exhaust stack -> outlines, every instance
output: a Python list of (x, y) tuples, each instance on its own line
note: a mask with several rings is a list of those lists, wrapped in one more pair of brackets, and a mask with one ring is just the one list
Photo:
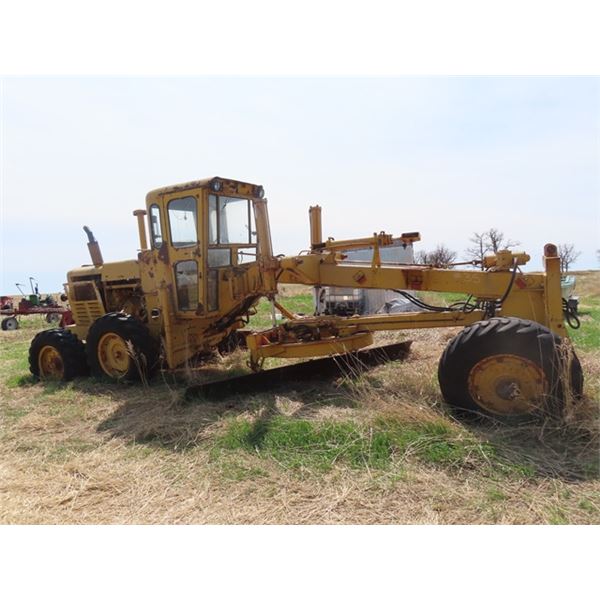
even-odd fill
[(140, 250), (144, 251), (148, 250), (147, 238), (146, 235), (145, 222), (144, 218), (147, 214), (146, 210), (141, 209), (133, 210), (133, 215), (137, 217), (138, 226), (140, 242)]
[(93, 265), (96, 267), (102, 266), (104, 262), (99, 245), (94, 236), (91, 230), (85, 225), (83, 228), (88, 238), (88, 248)]

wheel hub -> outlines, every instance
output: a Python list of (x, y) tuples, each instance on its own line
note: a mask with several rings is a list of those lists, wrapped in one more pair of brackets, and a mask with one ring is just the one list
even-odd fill
[(98, 358), (100, 365), (105, 373), (111, 377), (116, 378), (121, 378), (129, 371), (131, 364), (131, 360), (130, 351), (125, 340), (116, 333), (106, 333), (100, 339), (98, 345)]
[(64, 364), (61, 356), (58, 350), (52, 346), (44, 346), (40, 351), (38, 357), (38, 364), (40, 376), (43, 378), (52, 379), (61, 379), (64, 375)]
[(531, 412), (540, 406), (547, 391), (547, 383), (543, 371), (540, 366), (529, 360), (519, 356), (508, 354), (500, 354), (491, 356), (481, 360), (470, 370), (468, 382), (470, 394), (474, 401), (486, 410), (492, 413), (502, 415), (526, 414)]
[(5, 324), (6, 330), (11, 331), (17, 330), (19, 327), (19, 323), (17, 319), (13, 317), (9, 317), (11, 318), (6, 319)]

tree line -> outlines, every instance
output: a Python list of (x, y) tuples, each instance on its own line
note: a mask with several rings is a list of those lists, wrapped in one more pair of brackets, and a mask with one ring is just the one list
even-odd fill
[[(501, 231), (495, 228), (491, 228), (480, 233), (476, 232), (469, 238), (470, 245), (464, 250), (464, 261), (457, 261), (458, 253), (443, 244), (438, 244), (432, 251), (420, 250), (415, 255), (416, 263), (448, 268), (459, 265), (469, 265), (477, 266), (483, 271), (483, 259), (487, 254), (496, 253), (501, 250), (511, 250), (520, 246), (520, 242), (509, 238)], [(558, 244), (558, 252), (560, 259), (561, 271), (566, 273), (575, 262), (582, 252), (577, 251), (573, 243)], [(598, 250), (598, 257), (600, 262), (600, 250)]]

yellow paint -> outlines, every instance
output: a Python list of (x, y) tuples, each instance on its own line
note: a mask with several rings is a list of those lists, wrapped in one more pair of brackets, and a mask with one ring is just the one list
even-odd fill
[(129, 353), (126, 341), (117, 334), (111, 332), (103, 335), (100, 339), (97, 346), (98, 361), (105, 374), (113, 378), (118, 379), (124, 376), (130, 368), (132, 359)]
[(468, 380), (469, 392), (474, 401), (485, 410), (498, 415), (511, 415), (528, 414), (541, 406), (547, 393), (547, 382), (541, 367), (533, 362), (519, 356), (508, 354), (498, 354), (481, 360), (470, 371)]
[(267, 340), (260, 333), (248, 336), (247, 341), (251, 354), (251, 362), (270, 357), (287, 358), (308, 358), (318, 356), (327, 356), (351, 352), (368, 346), (373, 343), (373, 335), (369, 332), (360, 332), (346, 337), (331, 337), (323, 339), (303, 342), (271, 343)]
[(46, 346), (42, 347), (38, 355), (38, 366), (40, 377), (44, 379), (55, 379), (59, 380), (63, 378), (64, 372), (64, 364), (61, 356), (57, 349), (47, 344)]

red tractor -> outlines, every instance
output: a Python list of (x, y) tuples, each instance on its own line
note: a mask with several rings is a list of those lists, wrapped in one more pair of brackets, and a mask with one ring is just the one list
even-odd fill
[[(22, 315), (31, 315), (35, 314), (44, 315), (47, 323), (56, 323), (63, 327), (72, 323), (71, 311), (67, 308), (58, 304), (58, 302), (49, 294), (44, 298), (40, 295), (37, 281), (32, 277), (30, 277), (31, 294), (26, 294), (22, 288), (23, 284), (15, 284), (17, 288), (23, 297), (15, 308), (13, 299), (8, 296), (0, 296), (0, 314), (5, 315), (0, 324), (2, 330), (7, 331), (15, 330), (19, 328), (19, 321), (16, 317)], [(61, 300), (66, 300), (66, 296), (62, 295)]]

